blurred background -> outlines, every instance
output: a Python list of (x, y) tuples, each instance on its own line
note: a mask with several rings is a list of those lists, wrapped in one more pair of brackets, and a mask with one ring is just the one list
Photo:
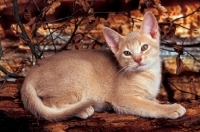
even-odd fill
[(161, 92), (158, 98), (171, 102), (175, 101), (194, 100), (199, 98), (200, 90), (200, 5), (200, 0), (112, 0), (6, 0), (2, 0), (0, 3), (0, 73), (0, 84), (4, 84), (5, 80), (10, 81), (14, 81), (13, 77), (7, 73), (12, 73), (18, 76), (26, 76), (26, 74), (32, 65), (37, 64), (37, 60), (64, 50), (98, 49), (108, 48), (102, 35), (102, 29), (104, 26), (112, 28), (121, 34), (125, 35), (132, 31), (135, 31), (139, 29), (145, 12), (150, 10), (156, 17), (159, 23), (161, 38), (161, 53), (163, 68), (163, 78)]

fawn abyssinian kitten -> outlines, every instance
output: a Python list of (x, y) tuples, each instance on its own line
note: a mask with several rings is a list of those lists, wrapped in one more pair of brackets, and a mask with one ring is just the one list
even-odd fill
[(108, 28), (103, 28), (103, 33), (107, 43), (110, 46), (111, 50), (93, 50), (65, 51), (61, 52), (39, 61), (39, 65), (33, 66), (29, 73), (28, 73), (21, 90), (21, 96), (25, 108), (31, 112), (35, 116), (44, 118), (50, 121), (64, 120), (73, 117), (77, 117), (85, 119), (93, 115), (94, 111), (100, 112), (108, 109), (112, 109), (118, 113), (122, 114), (137, 115), (142, 117), (161, 118), (168, 118), (175, 119), (184, 115), (187, 110), (179, 104), (161, 104), (156, 100), (156, 96), (159, 90), (161, 75), (161, 61), (159, 55), (159, 33), (158, 24), (151, 12), (147, 12), (144, 17), (140, 30), (136, 32), (130, 32), (127, 36), (123, 36)]

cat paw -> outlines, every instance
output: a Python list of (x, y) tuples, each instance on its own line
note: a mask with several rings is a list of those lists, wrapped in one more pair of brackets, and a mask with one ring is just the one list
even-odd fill
[(92, 116), (94, 112), (94, 108), (91, 106), (87, 108), (76, 115), (76, 117), (78, 117), (82, 119), (86, 119), (91, 116)]
[(186, 113), (186, 110), (182, 105), (178, 104), (173, 104), (168, 106), (171, 106), (169, 107), (168, 108), (168, 112), (166, 116), (171, 119), (176, 119), (182, 116)]

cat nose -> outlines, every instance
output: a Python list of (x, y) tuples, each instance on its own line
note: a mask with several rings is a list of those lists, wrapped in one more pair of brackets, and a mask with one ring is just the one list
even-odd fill
[(142, 58), (140, 57), (135, 57), (133, 58), (135, 62), (140, 63), (142, 60)]

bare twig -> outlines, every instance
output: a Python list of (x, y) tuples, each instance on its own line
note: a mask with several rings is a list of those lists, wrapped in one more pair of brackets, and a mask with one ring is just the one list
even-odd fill
[(7, 73), (6, 77), (5, 77), (3, 82), (1, 86), (0, 87), (1, 90), (5, 85), (7, 81), (8, 75)]
[(73, 39), (75, 35), (78, 28), (85, 19), (89, 16), (90, 16), (89, 12), (94, 3), (95, 0), (93, 0), (89, 6), (87, 8), (86, 14), (84, 15), (78, 23), (75, 23), (75, 27), (73, 31), (71, 36), (66, 44), (58, 50), (59, 52), (65, 50), (63, 49), (67, 49), (66, 48)]
[(168, 81), (169, 84), (173, 86), (176, 90), (181, 91), (179, 92), (190, 94), (195, 96), (195, 98), (199, 99), (200, 97), (199, 95), (189, 92), (182, 90), (176, 86), (176, 85), (171, 82)]
[(19, 33), (21, 38), (26, 41), (31, 50), (32, 53), (36, 59), (36, 62), (39, 58), (39, 56), (36, 51), (35, 48), (27, 34), (25, 29), (22, 23), (21, 22), (21, 21), (18, 14), (18, 7), (17, 0), (12, 0), (14, 6), (14, 10), (13, 11), (16, 21), (20, 28), (22, 32), (23, 33)]
[(23, 76), (20, 76), (13, 73), (7, 71), (4, 67), (0, 65), (0, 71), (1, 71), (6, 75), (4, 79), (4, 81), (0, 88), (0, 89), (3, 88), (8, 78), (23, 78)]
[(189, 16), (193, 15), (195, 13), (200, 11), (200, 5), (197, 9), (190, 13), (186, 15), (175, 19), (170, 22), (173, 23), (178, 20), (183, 18), (187, 18)]
[(194, 60), (200, 63), (200, 60), (196, 59), (196, 57), (184, 49), (184, 53), (185, 52), (191, 56)]
[[(182, 48), (183, 46), (183, 51), (187, 53), (189, 55), (196, 61), (200, 63), (200, 60), (196, 59), (197, 58), (186, 50), (185, 51), (184, 47), (196, 47), (200, 46), (200, 44), (194, 44), (192, 45), (181, 45)], [(163, 46), (164, 44), (164, 46), (173, 48), (174, 45), (177, 45), (175, 44), (171, 44), (167, 43), (167, 44), (162, 43)], [(177, 51), (167, 50), (171, 52), (175, 52)], [(163, 48), (161, 49), (166, 50), (168, 49), (163, 49)]]
[(32, 0), (35, 5), (36, 6), (38, 11), (40, 11), (39, 7), (38, 6), (35, 1), (36, 0)]
[[(90, 32), (89, 31), (84, 34), (85, 33), (77, 33), (78, 29), (88, 17), (92, 16), (96, 16), (100, 14), (107, 14), (105, 15), (112, 13), (118, 14), (122, 14), (129, 18), (132, 23), (132, 29), (135, 20), (142, 21), (139, 19), (131, 17), (129, 8), (126, 12), (90, 12), (91, 9), (95, 0), (92, 0), (90, 4), (84, 8), (84, 7), (77, 9), (75, 7), (77, 0), (73, 0), (73, 13), (69, 16), (55, 20), (50, 21), (46, 21), (45, 16), (46, 16), (46, 12), (44, 11), (47, 11), (52, 8), (49, 4), (49, 6), (44, 8), (44, 10), (40, 9), (35, 0), (29, 0), (26, 6), (25, 5), (25, 9), (31, 1), (36, 7), (37, 11), (42, 11), (40, 12), (42, 13), (37, 16), (36, 25), (37, 26), (33, 27), (34, 32), (35, 36), (34, 41), (36, 38), (36, 44), (33, 44), (33, 40), (28, 36), (19, 16), (18, 11), (18, 5), (17, 0), (12, 0), (14, 6), (13, 10), (10, 6), (9, 8), (13, 11), (17, 24), (21, 30), (21, 32), (17, 32), (23, 40), (27, 43), (30, 48), (33, 55), (36, 59), (36, 60), (42, 57), (44, 53), (44, 52), (53, 51), (51, 50), (46, 50), (47, 46), (48, 46), (52, 43), (54, 47), (54, 51), (60, 51), (58, 52), (65, 50), (69, 45), (76, 38), (78, 34), (82, 34), (82, 38), (79, 41), (86, 39), (88, 39), (92, 40), (100, 45), (104, 45), (104, 43), (98, 41), (98, 40), (86, 35)], [(62, 39), (61, 35), (64, 31), (68, 25), (69, 24), (73, 24), (74, 28), (69, 38), (69, 40), (62, 40), (66, 42), (60, 49), (57, 50), (55, 40), (58, 38)], [(159, 25), (167, 25), (167, 26), (171, 24), (175, 25), (175, 27), (179, 26), (186, 29), (191, 30), (193, 30), (176, 23), (175, 22), (180, 19), (184, 19), (193, 14), (200, 11), (200, 7), (199, 6), (196, 10), (191, 13), (179, 18), (170, 21), (159, 23)], [(48, 34), (47, 36), (43, 36), (41, 41), (37, 34), (37, 30), (42, 24), (46, 25), (46, 26), (48, 30)], [(59, 21), (63, 21), (64, 19), (66, 23), (59, 27), (53, 30), (51, 28), (48, 24), (50, 23), (54, 23)], [(1, 65), (0, 70), (4, 72), (6, 76), (4, 81), (3, 84), (4, 85), (8, 77), (13, 77), (11, 76), (15, 74), (10, 73), (4, 68)], [(193, 57), (196, 61), (200, 62), (200, 61), (195, 58), (195, 56), (194, 56), (185, 50), (184, 47), (188, 47), (199, 46), (199, 44), (195, 44), (197, 45), (181, 45), (186, 53)], [(80, 11), (84, 11), (85, 13), (80, 19), (80, 21), (77, 16), (77, 15)], [(173, 48), (174, 44), (163, 44), (164, 46), (171, 47)], [(3, 53), (2, 48), (0, 44), (0, 59)], [(175, 51), (174, 51), (162, 48), (163, 50), (167, 50), (171, 52), (177, 52)], [(182, 91), (179, 89), (174, 85), (174, 87), (175, 87), (182, 92), (188, 93), (189, 92)], [(54, 36), (54, 33), (56, 33), (59, 31), (58, 35)], [(143, 3), (146, 4), (147, 8), (149, 8), (149, 4)]]
[[(24, 76), (20, 76), (13, 73), (7, 71), (4, 67), (0, 65), (0, 71), (1, 71), (6, 75), (2, 84), (0, 87), (1, 90), (4, 86), (6, 82), (9, 77), (12, 78), (21, 78)], [(3, 54), (3, 48), (2, 50), (1, 39), (0, 42), (0, 61)]]

